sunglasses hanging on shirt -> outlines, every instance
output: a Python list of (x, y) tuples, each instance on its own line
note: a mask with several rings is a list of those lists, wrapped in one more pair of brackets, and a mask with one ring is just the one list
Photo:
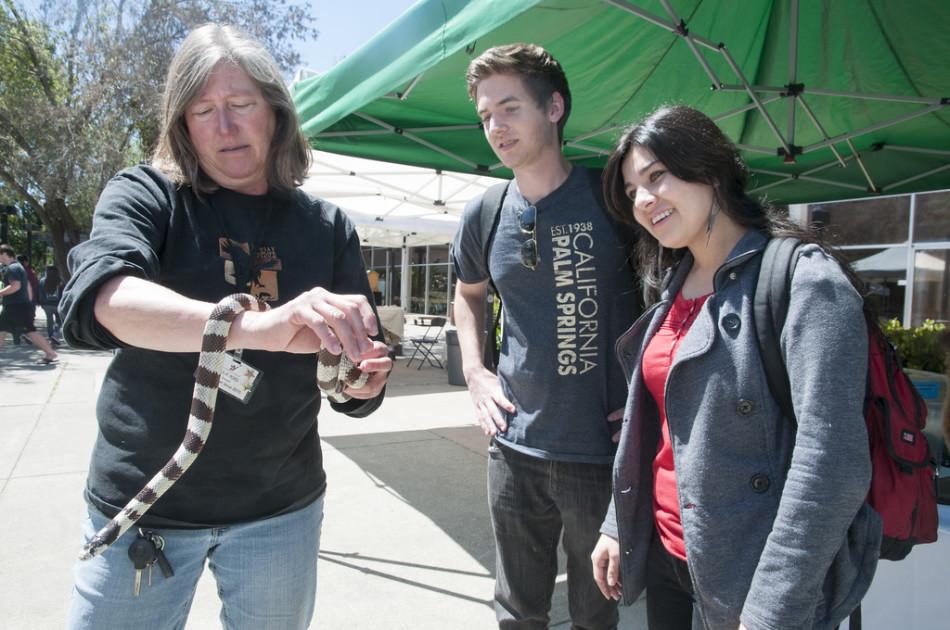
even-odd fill
[(521, 249), (521, 261), (523, 266), (534, 271), (539, 263), (537, 240), (537, 210), (535, 206), (530, 205), (519, 212), (519, 225), (522, 232), (529, 235), (531, 237), (523, 243)]

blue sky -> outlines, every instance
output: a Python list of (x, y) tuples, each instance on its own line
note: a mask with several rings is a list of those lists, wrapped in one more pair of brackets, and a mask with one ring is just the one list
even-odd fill
[(316, 19), (316, 28), (320, 31), (316, 41), (305, 44), (297, 44), (301, 54), (303, 67), (321, 72), (327, 71), (346, 56), (356, 50), (374, 35), (383, 29), (414, 4), (414, 0), (313, 0), (310, 10)]

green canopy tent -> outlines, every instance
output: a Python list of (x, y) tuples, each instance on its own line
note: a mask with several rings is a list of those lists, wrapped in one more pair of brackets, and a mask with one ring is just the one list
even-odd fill
[(950, 3), (945, 0), (839, 0), (831, 1), (763, 0), (421, 0), (390, 26), (326, 74), (294, 85), (294, 99), (314, 149), (461, 172), (509, 176), (486, 144), (463, 80), (467, 62), (490, 46), (518, 41), (535, 42), (550, 50), (566, 69), (573, 96), (573, 109), (565, 131), (565, 153), (571, 161), (601, 165), (623, 127), (664, 103), (686, 103), (712, 115), (739, 147), (754, 176), (752, 189), (781, 204), (950, 188)]

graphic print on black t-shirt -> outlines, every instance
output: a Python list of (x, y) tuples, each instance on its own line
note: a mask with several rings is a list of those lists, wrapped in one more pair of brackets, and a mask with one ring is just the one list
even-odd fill
[(598, 337), (598, 315), (599, 311), (593, 221), (557, 224), (550, 228), (556, 296), (557, 372), (560, 376), (583, 374), (598, 367), (599, 358)]
[(251, 262), (251, 249), (248, 243), (234, 240), (227, 237), (218, 237), (219, 256), (224, 259), (224, 271), (225, 281), (232, 285), (244, 287), (254, 296), (268, 302), (279, 301), (278, 272), (283, 268), (274, 246), (261, 246), (254, 251), (254, 260)]

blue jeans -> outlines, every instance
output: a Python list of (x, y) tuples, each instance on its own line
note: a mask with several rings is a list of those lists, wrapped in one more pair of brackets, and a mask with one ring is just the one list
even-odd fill
[[(314, 613), (317, 577), (316, 568), (324, 504), (323, 496), (308, 507), (285, 515), (231, 526), (191, 530), (159, 529), (165, 541), (164, 552), (174, 571), (174, 576), (166, 580), (157, 564), (152, 568), (151, 585), (148, 585), (148, 570), (144, 571), (139, 597), (133, 597), (134, 569), (127, 549), (136, 536), (136, 528), (129, 530), (101, 555), (91, 560), (77, 562), (74, 569), (74, 588), (66, 626), (69, 630), (135, 628), (139, 630), (180, 629), (184, 627), (199, 579), (206, 561), (215, 579), (222, 604), (220, 616), (222, 627), (229, 630), (272, 630), (307, 629)], [(84, 543), (109, 520), (90, 506), (83, 528)]]
[(504, 630), (543, 630), (548, 628), (550, 607), (557, 574), (557, 547), (560, 539), (567, 558), (567, 580), (569, 609), (574, 630), (613, 630), (620, 621), (616, 602), (603, 597), (593, 579), (590, 555), (599, 537), (599, 530), (611, 498), (612, 468), (610, 464), (588, 464), (546, 460), (524, 454), (493, 442), (489, 448), (488, 473), (488, 498), (496, 545), (495, 609), (499, 627)]

